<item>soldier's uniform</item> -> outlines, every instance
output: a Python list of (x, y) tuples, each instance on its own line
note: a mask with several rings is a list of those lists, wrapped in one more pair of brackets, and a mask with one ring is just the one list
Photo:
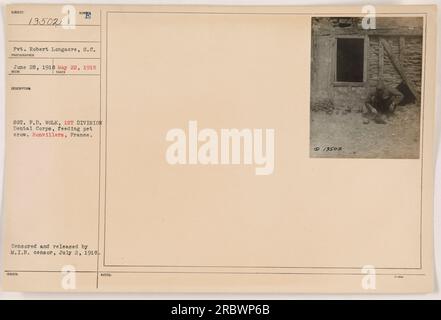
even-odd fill
[(376, 87), (371, 90), (365, 103), (366, 108), (368, 113), (375, 115), (373, 120), (378, 123), (386, 123), (385, 117), (393, 113), (396, 107), (400, 102), (403, 98), (403, 94), (395, 88), (389, 88), (385, 86), (382, 82), (379, 82)]

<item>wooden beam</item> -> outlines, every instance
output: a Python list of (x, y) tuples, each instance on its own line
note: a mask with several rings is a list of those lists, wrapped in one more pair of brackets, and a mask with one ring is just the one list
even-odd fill
[(335, 91), (332, 86), (336, 82), (337, 78), (336, 69), (337, 71), (337, 39), (333, 36), (330, 40), (330, 49), (331, 57), (330, 55), (331, 61), (330, 59), (331, 63), (329, 71), (328, 84), (328, 98), (332, 101), (334, 101), (334, 95)]
[(384, 50), (382, 45), (379, 45), (379, 67), (378, 69), (379, 73), (378, 78), (382, 80), (384, 78), (383, 74), (384, 68)]
[(423, 34), (422, 29), (414, 30), (390, 30), (368, 29), (370, 30), (347, 28), (349, 29), (341, 28), (336, 28), (334, 29), (328, 28), (313, 30), (314, 35), (321, 36), (339, 35), (358, 36), (363, 35), (383, 37), (397, 37), (401, 36), (408, 37), (421, 37)]
[(400, 36), (399, 41), (399, 55), (400, 63), (402, 63), (404, 59), (405, 51), (405, 38), (404, 36)]
[(365, 84), (365, 88), (368, 90), (366, 92), (370, 91), (369, 90), (369, 54), (371, 49), (370, 46), (370, 41), (369, 36), (365, 35), (364, 48), (364, 55), (363, 60), (364, 58), (363, 73), (363, 80)]
[(419, 101), (419, 96), (415, 86), (412, 81), (408, 78), (402, 67), (398, 58), (392, 51), (392, 49), (389, 44), (385, 39), (380, 39), (380, 43), (381, 43), (395, 68), (400, 75), (403, 80), (409, 88), (411, 92), (414, 96), (417, 101)]
[[(363, 35), (383, 37), (397, 37), (401, 36), (408, 37), (415, 37), (423, 35), (423, 31), (421, 28), (415, 29), (407, 29), (403, 28), (399, 29), (370, 29), (366, 30), (362, 29), (344, 28), (335, 28), (334, 32), (337, 35)], [(329, 33), (329, 30), (317, 30), (318, 34), (325, 33)]]

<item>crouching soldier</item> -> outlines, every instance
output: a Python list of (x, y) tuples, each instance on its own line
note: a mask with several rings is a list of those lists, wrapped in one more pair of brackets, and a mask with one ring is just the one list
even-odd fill
[(373, 115), (373, 120), (377, 123), (386, 124), (385, 118), (393, 114), (397, 106), (403, 98), (403, 94), (395, 88), (389, 88), (385, 86), (382, 80), (379, 80), (376, 87), (374, 89), (369, 95), (365, 103), (366, 108), (368, 114)]

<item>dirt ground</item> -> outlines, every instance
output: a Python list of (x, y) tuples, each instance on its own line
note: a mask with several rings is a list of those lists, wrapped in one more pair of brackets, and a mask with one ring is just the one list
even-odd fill
[(310, 153), (311, 157), (348, 158), (419, 158), (420, 114), (420, 108), (413, 104), (398, 106), (393, 115), (385, 119), (385, 123), (376, 123), (370, 115), (358, 109), (352, 109), (348, 107), (336, 108), (330, 107), (311, 110), (311, 136)]

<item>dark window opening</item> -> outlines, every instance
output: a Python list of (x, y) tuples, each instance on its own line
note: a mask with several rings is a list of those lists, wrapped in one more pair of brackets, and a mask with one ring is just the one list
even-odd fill
[(364, 39), (360, 38), (337, 38), (336, 80), (340, 82), (363, 82), (364, 64)]

